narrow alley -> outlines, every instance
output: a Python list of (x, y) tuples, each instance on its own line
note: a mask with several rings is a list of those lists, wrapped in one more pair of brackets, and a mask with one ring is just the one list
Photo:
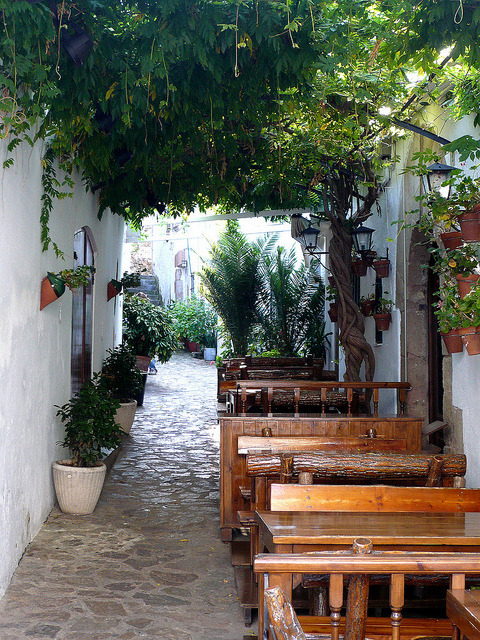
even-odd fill
[(218, 428), (216, 420), (216, 370), (214, 366), (180, 352), (167, 363), (158, 367), (158, 375), (148, 377), (144, 407), (138, 409), (134, 425), (108, 478), (97, 508), (91, 516), (71, 516), (54, 509), (35, 540), (28, 547), (0, 606), (0, 640), (46, 640), (128, 640), (138, 638), (150, 640), (238, 640), (255, 632), (244, 627), (230, 562), (230, 547), (219, 540), (219, 467)]

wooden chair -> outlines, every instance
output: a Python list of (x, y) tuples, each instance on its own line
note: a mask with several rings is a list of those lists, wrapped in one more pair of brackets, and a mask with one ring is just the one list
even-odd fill
[[(310, 554), (260, 554), (255, 560), (254, 571), (264, 575), (265, 587), (265, 602), (268, 615), (265, 619), (278, 640), (303, 640), (318, 637), (304, 632), (329, 633), (332, 640), (339, 640), (341, 630), (344, 634), (344, 640), (362, 640), (366, 637), (376, 639), (390, 637), (394, 640), (405, 640), (420, 636), (451, 636), (453, 628), (448, 620), (401, 618), (404, 601), (405, 575), (449, 575), (452, 589), (464, 589), (466, 576), (478, 573), (480, 562), (480, 553), (461, 553), (373, 551), (371, 541), (367, 539), (356, 539), (351, 552), (321, 552)], [(330, 616), (310, 619), (303, 617), (297, 619), (294, 611), (281, 593), (282, 584), (293, 575), (311, 573), (329, 574), (329, 590)], [(387, 574), (390, 587), (391, 616), (389, 620), (384, 618), (367, 618), (369, 576)], [(344, 574), (350, 575), (345, 617), (342, 617)]]

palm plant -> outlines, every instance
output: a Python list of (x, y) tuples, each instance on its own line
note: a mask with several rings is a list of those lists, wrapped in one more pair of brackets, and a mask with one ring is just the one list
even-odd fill
[(260, 284), (257, 307), (257, 318), (262, 328), (267, 349), (278, 348), (283, 356), (297, 355), (313, 347), (318, 348), (318, 337), (324, 335), (323, 317), (324, 301), (324, 289), (319, 275), (302, 265), (297, 269), (295, 252), (293, 248), (288, 252), (282, 247), (277, 247), (276, 252), (264, 253), (259, 266)]
[(238, 224), (229, 223), (224, 233), (220, 235), (218, 242), (211, 247), (209, 264), (203, 267), (201, 274), (201, 279), (205, 289), (205, 295), (220, 317), (232, 341), (234, 355), (243, 355), (247, 353), (249, 337), (255, 318), (255, 308), (259, 284), (258, 267), (260, 256), (260, 249), (248, 242), (243, 234), (239, 231)]

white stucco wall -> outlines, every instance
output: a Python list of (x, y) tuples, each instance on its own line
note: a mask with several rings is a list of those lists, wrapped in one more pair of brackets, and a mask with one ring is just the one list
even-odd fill
[[(14, 166), (2, 172), (0, 187), (0, 271), (3, 276), (3, 286), (0, 291), (0, 447), (0, 539), (3, 543), (0, 558), (0, 597), (4, 591), (26, 546), (35, 536), (53, 505), (54, 497), (51, 476), (51, 462), (65, 453), (55, 443), (62, 438), (62, 428), (55, 416), (55, 405), (61, 405), (70, 398), (70, 343), (72, 294), (67, 290), (60, 299), (40, 311), (40, 284), (47, 271), (58, 271), (73, 265), (73, 234), (87, 224), (91, 229), (97, 245), (94, 305), (93, 368), (98, 371), (107, 348), (112, 347), (121, 335), (121, 310), (119, 301), (107, 302), (106, 289), (108, 280), (114, 276), (123, 238), (123, 220), (106, 212), (102, 221), (97, 220), (98, 203), (96, 197), (84, 191), (80, 179), (76, 179), (74, 197), (57, 202), (51, 216), (51, 235), (67, 256), (65, 261), (56, 258), (52, 250), (42, 253), (40, 239), (41, 158), (43, 147), (38, 143), (33, 149), (26, 144), (16, 149)], [(0, 167), (5, 157), (5, 141), (0, 142)]]

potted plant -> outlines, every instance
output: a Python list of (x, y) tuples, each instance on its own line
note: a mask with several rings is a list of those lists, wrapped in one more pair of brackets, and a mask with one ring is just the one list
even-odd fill
[(366, 318), (372, 315), (375, 304), (375, 295), (373, 292), (370, 294), (365, 296), (361, 296), (360, 301), (360, 306), (362, 313)]
[(391, 312), (393, 307), (393, 303), (390, 299), (382, 297), (377, 301), (373, 315), (376, 325), (377, 331), (384, 331), (388, 330), (390, 325), (391, 319)]
[(376, 257), (373, 262), (373, 267), (376, 273), (376, 277), (380, 278), (384, 278), (388, 277), (389, 273), (390, 265), (390, 261), (387, 254), (387, 256), (383, 258), (381, 257)]
[(176, 344), (172, 321), (166, 309), (154, 305), (147, 299), (138, 294), (130, 294), (125, 296), (123, 308), (123, 335), (125, 344), (137, 357), (140, 362), (139, 369), (147, 372), (149, 363), (155, 355), (161, 363), (168, 361), (175, 350)]
[(440, 332), (448, 354), (463, 352), (463, 342), (458, 330), (462, 324), (463, 319), (458, 307), (459, 296), (455, 286), (450, 283), (443, 287), (439, 293), (440, 300), (435, 305), (434, 313), (437, 317)]
[(338, 304), (337, 294), (338, 296), (337, 290), (335, 286), (329, 283), (326, 288), (325, 298), (329, 303), (328, 314), (331, 322), (338, 322)]
[(215, 361), (216, 355), (217, 335), (215, 331), (210, 331), (204, 335), (202, 339), (202, 343), (204, 346), (204, 361)]
[(459, 313), (461, 317), (461, 323), (457, 330), (462, 337), (463, 344), (465, 345), (468, 355), (475, 355), (480, 354), (480, 286), (476, 283), (470, 292), (458, 300), (457, 307)]
[(209, 348), (216, 347), (216, 327), (218, 319), (217, 315), (211, 306), (205, 301), (194, 296), (184, 301), (178, 301), (172, 304), (169, 309), (173, 322), (174, 328), (177, 338), (185, 344), (190, 351), (200, 351), (200, 345)]
[(140, 273), (132, 273), (124, 272), (123, 276), (121, 280), (112, 279), (108, 282), (107, 287), (107, 299), (108, 301), (122, 292), (122, 289), (133, 288), (140, 286)]
[(103, 364), (101, 378), (101, 385), (119, 402), (120, 406), (116, 412), (115, 420), (121, 427), (122, 431), (128, 434), (130, 432), (134, 419), (138, 401), (134, 399), (141, 393), (143, 382), (142, 376), (137, 366), (136, 357), (125, 345), (121, 344), (115, 348), (107, 351), (108, 355)]
[(480, 266), (477, 257), (477, 250), (475, 246), (470, 244), (466, 244), (456, 249), (451, 250), (447, 252), (443, 252), (438, 249), (430, 249), (434, 259), (434, 265), (433, 269), (439, 273), (447, 281), (456, 281), (461, 298), (470, 291), (472, 283), (480, 279)]
[(368, 266), (364, 259), (358, 254), (355, 251), (352, 256), (352, 268), (354, 272), (358, 277), (362, 277), (366, 276)]
[(65, 460), (59, 460), (53, 463), (53, 480), (60, 509), (67, 513), (84, 515), (93, 512), (101, 492), (106, 474), (106, 466), (101, 460), (104, 451), (118, 447), (120, 443), (120, 427), (115, 421), (115, 413), (119, 404), (100, 383), (100, 377), (97, 373), (93, 379), (85, 382), (78, 393), (69, 402), (58, 408), (57, 415), (65, 425), (65, 438), (60, 444), (69, 450), (72, 458)]
[(42, 279), (41, 290), (40, 311), (61, 296), (64, 292), (66, 287), (73, 291), (75, 289), (88, 284), (90, 280), (92, 273), (94, 273), (94, 267), (83, 265), (73, 269), (65, 269), (58, 273), (47, 272), (47, 276)]

